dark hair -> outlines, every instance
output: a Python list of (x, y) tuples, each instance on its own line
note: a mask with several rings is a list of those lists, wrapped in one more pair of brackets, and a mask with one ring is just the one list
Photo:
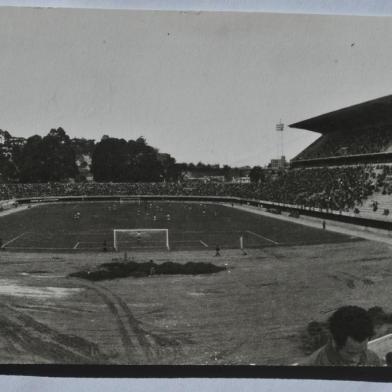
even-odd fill
[(373, 323), (371, 318), (366, 310), (357, 306), (343, 306), (333, 313), (333, 315), (328, 319), (330, 331), (338, 349), (342, 348), (345, 344), (348, 337), (350, 337), (356, 341), (361, 342), (369, 338), (374, 335)]

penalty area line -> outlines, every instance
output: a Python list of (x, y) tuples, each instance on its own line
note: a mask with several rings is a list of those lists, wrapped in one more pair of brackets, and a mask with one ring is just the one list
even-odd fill
[(23, 232), (23, 233), (13, 238), (2, 245), (1, 248), (4, 248), (9, 244), (15, 241), (20, 238), (28, 232)]
[(265, 240), (275, 244), (277, 245), (280, 243), (273, 240), (256, 233), (252, 231), (247, 230), (246, 233), (253, 235), (257, 237)]

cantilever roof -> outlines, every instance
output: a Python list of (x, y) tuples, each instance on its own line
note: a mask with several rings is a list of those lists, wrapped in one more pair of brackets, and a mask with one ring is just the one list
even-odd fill
[(335, 131), (352, 131), (374, 126), (385, 126), (390, 125), (392, 131), (392, 95), (388, 95), (383, 97), (341, 109), (289, 125), (292, 128), (298, 128), (312, 131), (324, 134)]

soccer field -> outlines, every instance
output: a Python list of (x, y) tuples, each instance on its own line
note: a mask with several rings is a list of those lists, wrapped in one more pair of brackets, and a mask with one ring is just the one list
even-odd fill
[[(0, 252), (1, 275), (0, 280), (1, 315), (0, 320), (0, 363), (137, 364), (226, 364), (282, 365), (294, 363), (306, 355), (301, 337), (310, 321), (323, 321), (339, 306), (353, 304), (365, 307), (380, 306), (389, 312), (392, 271), (390, 264), (391, 252), (389, 245), (362, 240), (243, 211), (229, 206), (211, 204), (163, 202), (146, 205), (96, 202), (84, 203), (43, 205), (1, 217), (0, 226), (5, 251)], [(168, 228), (172, 251), (146, 248), (128, 252), (128, 258), (138, 263), (145, 263), (152, 259), (158, 266), (167, 263), (211, 263), (224, 268), (221, 272), (203, 275), (156, 275), (137, 278), (125, 277), (93, 282), (69, 276), (79, 271), (93, 271), (104, 263), (122, 262), (124, 254), (101, 252), (101, 241), (111, 241), (113, 228), (128, 229), (135, 228)], [(246, 255), (239, 251), (239, 235), (249, 230), (254, 241), (251, 246), (245, 241), (251, 248)], [(217, 240), (222, 248), (222, 257), (214, 257)], [(73, 219), (75, 211), (80, 211), (80, 220)], [(155, 222), (150, 214), (157, 216)]]
[[(243, 237), (244, 248), (331, 243), (357, 240), (351, 237), (293, 223), (283, 222), (279, 220), (242, 211), (230, 206), (202, 203), (156, 202), (131, 203), (99, 202), (81, 202), (77, 203), (61, 203), (40, 205), (33, 208), (5, 216), (0, 218), (0, 230), (3, 247), (8, 250), (33, 251), (102, 251), (105, 241), (109, 250), (113, 250), (113, 229), (168, 229), (170, 250), (215, 250), (217, 245), (222, 249), (235, 249), (240, 247), (240, 237)], [(153, 242), (143, 231), (141, 240), (123, 250), (159, 248), (165, 250), (165, 237), (163, 233), (155, 236)], [(74, 219), (75, 212), (80, 212), (80, 219)]]

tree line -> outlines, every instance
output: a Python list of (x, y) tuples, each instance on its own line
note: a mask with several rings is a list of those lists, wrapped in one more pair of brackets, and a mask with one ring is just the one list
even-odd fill
[[(149, 145), (144, 137), (140, 137), (134, 140), (119, 139), (104, 135), (98, 143), (91, 139), (77, 138), (71, 139), (62, 127), (51, 129), (46, 136), (34, 135), (26, 139), (20, 138), (14, 138), (6, 131), (0, 130), (0, 181), (8, 182), (36, 183), (40, 182), (85, 181), (86, 177), (82, 173), (84, 169), (88, 169), (96, 182), (147, 182), (178, 181), (182, 179), (185, 172), (191, 172), (201, 171), (207, 175), (223, 175), (228, 181), (232, 176), (240, 175), (241, 169), (228, 166), (212, 165), (201, 163), (177, 163), (174, 157)], [(250, 174), (252, 181), (258, 182), (262, 171), (260, 166), (252, 169)], [(89, 157), (92, 162), (85, 162), (83, 157)]]

